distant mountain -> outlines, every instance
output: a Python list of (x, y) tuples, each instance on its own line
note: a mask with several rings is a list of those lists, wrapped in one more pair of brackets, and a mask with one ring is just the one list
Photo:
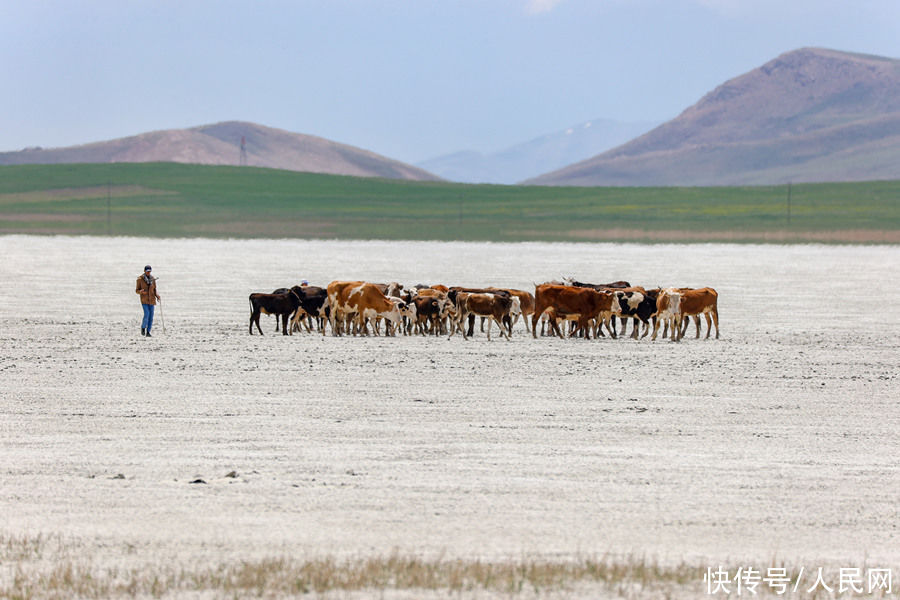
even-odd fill
[(289, 132), (252, 123), (232, 121), (186, 129), (158, 131), (112, 140), (71, 147), (49, 149), (31, 148), (16, 152), (0, 153), (0, 164), (108, 163), (115, 162), (170, 162), (215, 165), (241, 165), (241, 141), (245, 142), (246, 165), (308, 172), (415, 180), (438, 180), (438, 177), (419, 168), (364, 150), (313, 136)]
[(417, 166), (451, 181), (474, 183), (495, 183), (510, 184), (577, 162), (623, 143), (653, 128), (658, 123), (650, 122), (620, 122), (598, 119), (576, 125), (565, 130), (545, 135), (488, 155), (470, 151), (459, 152), (416, 163)]
[(705, 185), (772, 184), (791, 182), (851, 181), (900, 178), (900, 60), (805, 47), (785, 54), (752, 71), (722, 84), (674, 119), (632, 141), (584, 161), (526, 181), (537, 185)]

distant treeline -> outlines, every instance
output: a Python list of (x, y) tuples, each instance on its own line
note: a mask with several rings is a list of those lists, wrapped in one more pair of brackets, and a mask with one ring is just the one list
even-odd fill
[(173, 237), (259, 237), (503, 241), (601, 241), (688, 242), (695, 241), (900, 243), (900, 181), (733, 187), (666, 188), (548, 187), (419, 182), (311, 174), (249, 167), (207, 166), (161, 163), (0, 166), (0, 233), (73, 234)]

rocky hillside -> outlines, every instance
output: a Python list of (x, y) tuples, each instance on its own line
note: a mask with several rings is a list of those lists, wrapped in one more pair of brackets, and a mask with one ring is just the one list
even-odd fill
[(107, 141), (63, 148), (48, 149), (32, 148), (16, 152), (0, 153), (0, 164), (32, 164), (122, 162), (170, 162), (215, 165), (241, 165), (241, 140), (245, 140), (246, 164), (252, 166), (321, 173), (414, 180), (436, 180), (440, 178), (424, 170), (368, 151), (313, 136), (295, 133), (251, 123), (232, 121), (186, 129), (158, 131)]
[(676, 118), (630, 142), (589, 159), (528, 181), (540, 185), (717, 185), (892, 179), (900, 178), (900, 60), (807, 47), (783, 55), (750, 72), (722, 84)]

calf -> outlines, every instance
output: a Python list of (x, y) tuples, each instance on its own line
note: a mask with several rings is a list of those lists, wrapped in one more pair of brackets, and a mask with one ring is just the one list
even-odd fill
[(282, 318), (282, 329), (283, 335), (288, 335), (287, 328), (288, 317), (297, 310), (300, 305), (300, 300), (296, 293), (290, 290), (286, 293), (273, 294), (259, 293), (254, 293), (250, 294), (249, 299), (251, 310), (249, 329), (250, 336), (252, 333), (252, 329), (255, 322), (260, 335), (263, 335), (259, 321), (261, 314), (272, 314)]

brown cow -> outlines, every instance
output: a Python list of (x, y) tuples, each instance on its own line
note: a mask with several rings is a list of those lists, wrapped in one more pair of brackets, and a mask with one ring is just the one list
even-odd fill
[[(436, 300), (438, 307), (436, 315), (431, 308), (425, 308), (426, 318), (430, 325), (429, 327), (430, 331), (436, 334), (442, 334), (446, 332), (446, 323), (452, 304), (448, 297), (447, 287), (442, 285), (437, 285), (430, 287), (417, 287), (416, 292), (415, 299), (430, 298)], [(421, 311), (417, 302), (417, 314)]]
[(715, 324), (716, 332), (716, 339), (719, 339), (719, 328), (717, 306), (717, 291), (712, 288), (707, 287), (699, 289), (683, 288), (678, 288), (682, 295), (680, 315), (682, 319), (682, 327), (679, 337), (683, 337), (689, 323), (689, 317), (693, 316), (696, 327), (696, 334), (695, 339), (700, 337), (700, 315), (704, 315), (707, 323), (707, 340), (710, 336), (712, 326), (711, 321)]
[[(528, 331), (528, 318), (533, 314), (535, 304), (534, 297), (530, 292), (516, 289), (506, 288), (493, 288), (486, 289), (505, 292), (519, 299), (521, 315), (526, 327), (526, 331)], [(518, 316), (515, 316), (509, 325), (510, 329), (518, 320)]]
[(551, 317), (550, 322), (553, 329), (559, 337), (565, 337), (560, 330), (556, 321), (557, 317), (566, 318), (577, 315), (577, 324), (576, 331), (583, 331), (586, 339), (590, 339), (590, 322), (595, 319), (600, 319), (601, 325), (605, 322), (610, 334), (615, 335), (609, 325), (609, 318), (612, 310), (613, 294), (592, 289), (548, 284), (541, 284), (536, 287), (535, 296), (535, 306), (532, 318), (532, 331), (533, 337), (537, 337), (535, 331), (537, 321), (544, 312), (550, 309)]
[(469, 315), (489, 317), (487, 335), (489, 342), (491, 338), (491, 327), (493, 322), (497, 323), (501, 333), (509, 342), (510, 336), (504, 324), (504, 319), (510, 316), (510, 312), (514, 304), (513, 299), (507, 294), (457, 292), (455, 296), (456, 300), (455, 311), (455, 325), (451, 324), (451, 329), (448, 340), (458, 328), (462, 331), (464, 339), (468, 339), (465, 327), (465, 321)]

